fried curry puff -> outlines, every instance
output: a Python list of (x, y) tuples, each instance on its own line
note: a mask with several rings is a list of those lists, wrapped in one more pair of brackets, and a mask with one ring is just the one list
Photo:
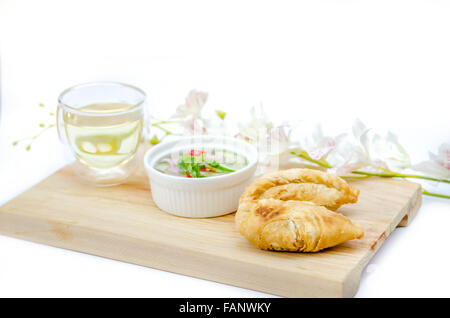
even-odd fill
[(342, 179), (334, 175), (317, 170), (305, 169), (291, 169), (267, 174), (254, 181), (241, 196), (238, 210), (235, 217), (237, 227), (241, 234), (259, 248), (267, 250), (304, 252), (316, 252), (342, 243), (349, 240), (362, 238), (363, 234), (362, 228), (343, 215), (334, 211), (344, 204), (357, 202), (359, 190), (349, 185)]

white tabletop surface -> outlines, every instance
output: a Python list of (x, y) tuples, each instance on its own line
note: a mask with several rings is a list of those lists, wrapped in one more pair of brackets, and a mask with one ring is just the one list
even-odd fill
[[(210, 96), (205, 112), (219, 108), (228, 112), (231, 121), (247, 116), (249, 108), (262, 102), (272, 120), (297, 119), (322, 122), (326, 133), (333, 134), (349, 130), (354, 119), (358, 118), (382, 132), (390, 129), (399, 135), (400, 141), (409, 152), (414, 163), (427, 159), (428, 151), (436, 152), (441, 143), (450, 141), (450, 41), (450, 3), (443, 1), (320, 1), (316, 2), (282, 1), (158, 1), (16, 1), (0, 0), (1, 113), (0, 122), (0, 205), (55, 171), (67, 162), (61, 151), (55, 131), (50, 131), (41, 137), (28, 153), (23, 145), (12, 147), (12, 141), (39, 132), (39, 124), (50, 118), (38, 106), (41, 102), (54, 109), (58, 92), (76, 83), (100, 80), (115, 80), (137, 85), (148, 92), (152, 114), (162, 118), (167, 117), (193, 87), (208, 91)], [(270, 295), (6, 237), (0, 236), (0, 297), (24, 296), (223, 297), (264, 297)], [(364, 271), (357, 297), (450, 296), (450, 260), (448, 231), (450, 220), (450, 200), (426, 197), (416, 218), (408, 227), (395, 229)], [(450, 187), (423, 183), (428, 190), (450, 194)]]

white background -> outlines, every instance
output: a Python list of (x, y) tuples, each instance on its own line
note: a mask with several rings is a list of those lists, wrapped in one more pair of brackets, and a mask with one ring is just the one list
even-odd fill
[[(0, 1), (1, 81), (0, 160), (0, 204), (5, 202), (50, 174), (64, 164), (55, 131), (49, 132), (36, 142), (28, 153), (23, 145), (14, 148), (10, 145), (14, 140), (37, 133), (40, 124), (51, 118), (37, 106), (41, 102), (54, 109), (59, 91), (78, 83), (99, 80), (115, 80), (136, 85), (148, 92), (152, 114), (162, 118), (170, 114), (192, 87), (210, 92), (207, 109), (223, 108), (234, 120), (247, 116), (249, 108), (262, 102), (271, 119), (296, 119), (322, 122), (328, 134), (349, 130), (354, 119), (358, 118), (381, 131), (390, 129), (397, 133), (415, 163), (427, 158), (427, 151), (435, 152), (441, 143), (450, 141), (450, 3), (446, 1), (229, 1)], [(266, 296), (260, 293), (0, 236), (0, 296), (104, 296), (193, 297)], [(450, 263), (448, 229), (450, 218), (450, 201), (426, 197), (417, 217), (409, 227), (395, 230), (364, 271), (358, 296), (450, 296)], [(426, 184), (427, 189), (449, 193), (450, 189)]]

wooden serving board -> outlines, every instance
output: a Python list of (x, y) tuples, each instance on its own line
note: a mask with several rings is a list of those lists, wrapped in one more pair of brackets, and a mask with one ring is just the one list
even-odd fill
[(351, 182), (361, 190), (359, 203), (342, 207), (339, 211), (361, 225), (365, 232), (363, 239), (350, 241), (318, 253), (295, 253), (262, 251), (252, 245), (236, 231), (234, 224), (234, 214), (210, 219), (189, 219), (173, 216), (159, 210), (152, 200), (146, 175), (142, 172), (135, 175), (125, 184), (116, 187), (98, 188), (82, 184), (67, 166), (4, 205), (0, 209), (0, 234), (31, 241), (83, 252), (141, 265), (283, 296), (296, 297), (349, 297), (354, 295), (358, 288), (362, 270), (390, 233), (398, 226), (405, 226), (414, 216), (421, 204), (421, 187), (417, 184), (398, 180), (373, 178)]

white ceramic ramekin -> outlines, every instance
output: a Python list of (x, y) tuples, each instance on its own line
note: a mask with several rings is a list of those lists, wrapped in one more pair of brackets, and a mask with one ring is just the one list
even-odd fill
[[(178, 216), (196, 218), (221, 216), (236, 211), (240, 196), (251, 180), (256, 170), (257, 158), (257, 151), (254, 146), (244, 141), (235, 138), (219, 136), (202, 135), (198, 136), (184, 137), (162, 143), (149, 149), (144, 156), (144, 165), (149, 178), (153, 199), (157, 206), (164, 211)], [(175, 176), (162, 173), (156, 170), (154, 166), (162, 157), (180, 150), (193, 149), (201, 149), (204, 148), (211, 148), (231, 150), (246, 157), (249, 163), (244, 168), (228, 174), (203, 178), (188, 178)]]

